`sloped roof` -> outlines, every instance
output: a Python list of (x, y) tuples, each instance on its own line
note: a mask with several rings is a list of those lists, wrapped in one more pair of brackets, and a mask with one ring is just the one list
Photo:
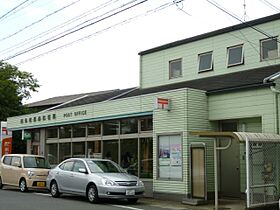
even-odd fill
[(93, 95), (89, 95), (86, 97), (82, 98), (79, 100), (74, 101), (58, 107), (59, 108), (64, 108), (69, 107), (82, 105), (94, 103), (100, 102), (108, 100), (112, 100), (116, 97), (121, 96), (126, 93), (128, 93), (136, 88), (128, 88), (126, 89), (120, 89), (112, 91)]
[(90, 96), (96, 96), (100, 94), (111, 93), (109, 92), (117, 91), (115, 90), (109, 90), (105, 91), (93, 92), (88, 93), (74, 94), (72, 95), (58, 96), (43, 100), (27, 104), (26, 106), (30, 108), (36, 107), (49, 106), (53, 106), (65, 103), (65, 102), (73, 100), (87, 95)]
[(116, 90), (109, 92), (102, 93), (94, 95), (90, 95), (81, 99), (64, 105), (59, 107), (60, 108), (70, 107), (99, 102), (108, 100), (112, 100), (131, 97), (160, 92), (178, 89), (185, 88), (190, 88), (202, 90), (206, 91), (207, 94), (216, 94), (222, 92), (234, 91), (239, 90), (251, 88), (258, 88), (273, 85), (273, 82), (264, 83), (263, 80), (268, 77), (280, 71), (280, 65), (274, 65), (276, 66), (271, 66), (249, 70), (231, 73), (209, 77), (177, 83), (166, 85), (148, 88), (143, 89), (139, 88), (129, 88), (120, 90)]
[(193, 80), (177, 83), (167, 85), (148, 88), (142, 89), (137, 89), (125, 95), (118, 97), (119, 98), (129, 97), (164, 91), (177, 89), (184, 88), (191, 88), (196, 89), (203, 90), (207, 92), (207, 94), (212, 94), (220, 92), (231, 91), (235, 90), (240, 89), (254, 88), (264, 86), (268, 86), (272, 84), (272, 82), (266, 84), (262, 83), (265, 78), (280, 71), (280, 65), (274, 65), (276, 66), (271, 66), (249, 70), (231, 73), (215, 76), (209, 77)]

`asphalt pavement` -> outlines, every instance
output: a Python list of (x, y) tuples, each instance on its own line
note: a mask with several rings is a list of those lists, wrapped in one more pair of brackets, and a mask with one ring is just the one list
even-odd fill
[[(2, 190), (0, 190), (0, 210), (69, 210), (86, 210), (91, 209), (98, 210), (215, 210), (213, 201), (206, 205), (196, 206), (187, 205), (177, 201), (172, 201), (155, 199), (151, 198), (141, 198), (137, 203), (132, 205), (125, 201), (113, 200), (103, 200), (97, 204), (93, 204), (89, 203), (85, 197), (68, 195), (62, 195), (61, 198), (52, 198), (47, 191), (29, 191), (24, 193), (20, 192), (17, 188), (12, 188), (6, 187)], [(219, 210), (240, 210), (245, 209), (245, 200), (231, 200), (219, 199)], [(275, 210), (279, 208), (276, 206), (274, 207), (261, 208), (257, 210), (271, 209)]]

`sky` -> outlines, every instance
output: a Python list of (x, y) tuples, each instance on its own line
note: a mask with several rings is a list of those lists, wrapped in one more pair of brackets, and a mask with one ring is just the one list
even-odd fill
[[(31, 98), (23, 102), (29, 103), (53, 97), (106, 90), (127, 88), (139, 86), (139, 52), (165, 44), (222, 28), (270, 15), (280, 12), (280, 0), (174, 0), (61, 0), (0, 0), (0, 59), (18, 67), (20, 70), (32, 73), (41, 86), (37, 92), (31, 94)], [(213, 4), (223, 8), (224, 12), (213, 5)], [(225, 12), (226, 11), (237, 18), (234, 18)]]

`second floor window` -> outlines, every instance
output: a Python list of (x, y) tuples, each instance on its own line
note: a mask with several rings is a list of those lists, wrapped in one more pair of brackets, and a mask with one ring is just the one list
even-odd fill
[(266, 39), (260, 41), (261, 55), (261, 60), (274, 59), (278, 57), (278, 42), (276, 37), (272, 38)]
[(237, 46), (229, 47), (227, 50), (227, 65), (228, 67), (238, 65), (243, 64), (244, 61), (243, 56), (243, 45), (239, 45)]
[(199, 72), (208, 71), (213, 69), (213, 61), (212, 56), (213, 52), (211, 51), (212, 52), (208, 52), (201, 54), (197, 55), (199, 56)]
[(180, 77), (182, 76), (182, 59), (175, 59), (177, 60), (173, 60), (169, 62), (169, 77), (170, 79)]

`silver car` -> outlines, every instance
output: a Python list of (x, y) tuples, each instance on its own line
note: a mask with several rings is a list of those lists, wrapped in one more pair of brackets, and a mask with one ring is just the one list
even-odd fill
[(64, 161), (50, 171), (46, 181), (48, 189), (53, 197), (59, 197), (61, 193), (75, 194), (85, 196), (88, 198), (89, 202), (94, 203), (98, 202), (99, 198), (106, 198), (127, 199), (131, 203), (136, 203), (139, 197), (143, 196), (144, 190), (144, 185), (142, 181), (140, 181), (138, 177), (128, 174), (127, 172), (114, 162), (110, 160), (100, 159), (71, 158)]

